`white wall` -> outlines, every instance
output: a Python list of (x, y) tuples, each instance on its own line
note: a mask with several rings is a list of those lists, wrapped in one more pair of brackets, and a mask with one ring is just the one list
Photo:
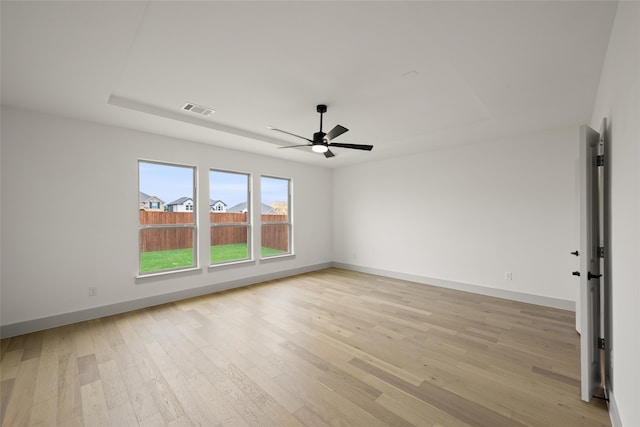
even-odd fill
[[(577, 265), (570, 252), (578, 247), (575, 179), (578, 139), (577, 126), (493, 142), (459, 147), (339, 169), (334, 172), (334, 261), (367, 270), (376, 269), (385, 274), (393, 272), (428, 283), (477, 286), (494, 295), (519, 293), (523, 296), (543, 296), (573, 309), (578, 293), (578, 279), (570, 275)], [(512, 281), (504, 280), (505, 272), (512, 272)]]
[(612, 335), (609, 339), (612, 346), (612, 418), (617, 426), (640, 426), (640, 282), (638, 269), (640, 260), (640, 2), (620, 2), (611, 35), (591, 124), (594, 129), (598, 128), (603, 117), (608, 118), (609, 124), (606, 134), (609, 142), (606, 155), (610, 181), (610, 236), (607, 250), (610, 255), (609, 283), (605, 283), (611, 290)]
[[(2, 208), (1, 323), (3, 327), (21, 322), (183, 291), (224, 287), (253, 277), (257, 278), (329, 264), (331, 260), (331, 202), (330, 191), (331, 171), (327, 169), (134, 131), (10, 108), (2, 108)], [(198, 166), (200, 189), (200, 226), (208, 226), (208, 169), (213, 167), (251, 173), (258, 184), (260, 174), (292, 178), (294, 183), (295, 258), (233, 267), (207, 269), (209, 237), (206, 231), (199, 244), (202, 272), (175, 274), (160, 278), (135, 279), (138, 269), (137, 231), (138, 213), (137, 162), (139, 158), (188, 164)], [(88, 286), (98, 287), (98, 296), (88, 297)], [(254, 191), (254, 205), (259, 206), (259, 191)]]

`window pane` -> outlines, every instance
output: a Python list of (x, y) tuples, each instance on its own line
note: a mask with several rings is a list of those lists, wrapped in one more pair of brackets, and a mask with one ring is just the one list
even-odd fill
[(193, 267), (197, 265), (195, 245), (197, 233), (194, 213), (196, 209), (195, 198), (195, 168), (192, 167), (139, 161), (139, 214), (140, 228), (139, 235), (140, 273), (147, 273)]
[(261, 253), (262, 258), (287, 253), (291, 253), (291, 248), (290, 183), (288, 179), (262, 176), (261, 181), (261, 240), (262, 244)]
[(289, 207), (289, 180), (280, 178), (268, 177), (261, 177), (261, 206), (262, 222), (275, 222), (288, 221)]
[(262, 257), (281, 254), (285, 253), (289, 253), (289, 224), (264, 224), (263, 222), (261, 231), (262, 251)]
[(249, 259), (248, 235), (249, 227), (244, 225), (233, 225), (231, 226), (217, 226), (211, 227), (211, 264), (241, 260)]
[(195, 266), (194, 247), (194, 229), (191, 227), (184, 227), (157, 228), (147, 228), (140, 230), (140, 273), (146, 273), (155, 271), (175, 269)]
[(211, 264), (251, 259), (250, 244), (250, 230), (249, 175), (241, 173), (214, 170), (210, 170), (209, 178), (210, 182), (209, 206), (211, 229)]
[[(141, 212), (155, 212), (155, 215), (141, 215), (141, 224), (194, 224), (194, 168), (190, 167), (144, 162), (139, 162), (139, 208)], [(175, 215), (162, 215), (167, 212)]]
[[(247, 212), (249, 207), (247, 203), (249, 190), (249, 175), (241, 173), (229, 172), (217, 170), (210, 170), (209, 178), (210, 198), (210, 212), (227, 212), (240, 213)], [(220, 221), (224, 223), (230, 221)]]

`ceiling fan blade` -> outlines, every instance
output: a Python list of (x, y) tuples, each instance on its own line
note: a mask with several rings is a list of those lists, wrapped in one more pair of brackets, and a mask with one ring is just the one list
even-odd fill
[(340, 125), (337, 125), (326, 135), (326, 139), (330, 141), (335, 138), (348, 131), (348, 129)]
[(371, 151), (374, 145), (349, 144), (337, 143), (330, 143), (329, 146), (333, 147), (346, 148), (362, 150)]
[(284, 146), (282, 146), (276, 147), (279, 149), (288, 148), (305, 147), (311, 146), (311, 144), (304, 144), (300, 145)]
[(302, 136), (298, 135), (282, 130), (275, 128), (268, 128), (270, 129), (279, 132), (287, 134), (291, 136), (292, 136), (303, 139), (310, 142), (314, 142), (313, 141), (309, 139)]
[(324, 154), (326, 158), (330, 158), (335, 156), (335, 154), (329, 150), (327, 150)]

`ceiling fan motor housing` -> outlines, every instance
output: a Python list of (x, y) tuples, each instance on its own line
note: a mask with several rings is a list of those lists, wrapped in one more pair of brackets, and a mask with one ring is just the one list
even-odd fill
[(325, 145), (329, 142), (325, 139), (326, 133), (322, 132), (316, 132), (315, 134), (314, 132), (313, 143), (315, 145), (320, 144)]

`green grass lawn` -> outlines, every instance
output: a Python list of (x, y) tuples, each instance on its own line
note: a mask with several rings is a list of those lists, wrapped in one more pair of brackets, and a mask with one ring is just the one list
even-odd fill
[(214, 246), (211, 247), (211, 264), (229, 261), (248, 259), (248, 249), (246, 243), (237, 243), (239, 244), (234, 244)]
[(160, 270), (172, 269), (191, 266), (193, 265), (193, 260), (192, 249), (178, 249), (176, 250), (159, 251), (149, 252), (144, 252), (140, 254), (140, 272), (142, 273)]
[[(177, 249), (164, 251), (146, 252), (141, 253), (140, 258), (140, 270), (142, 273), (147, 272), (188, 267), (193, 265), (193, 260), (192, 249)], [(215, 246), (211, 246), (211, 264), (246, 259), (248, 258), (248, 251), (246, 242), (245, 243), (235, 244)], [(266, 247), (261, 247), (261, 257), (276, 255), (284, 253), (283, 251)]]

